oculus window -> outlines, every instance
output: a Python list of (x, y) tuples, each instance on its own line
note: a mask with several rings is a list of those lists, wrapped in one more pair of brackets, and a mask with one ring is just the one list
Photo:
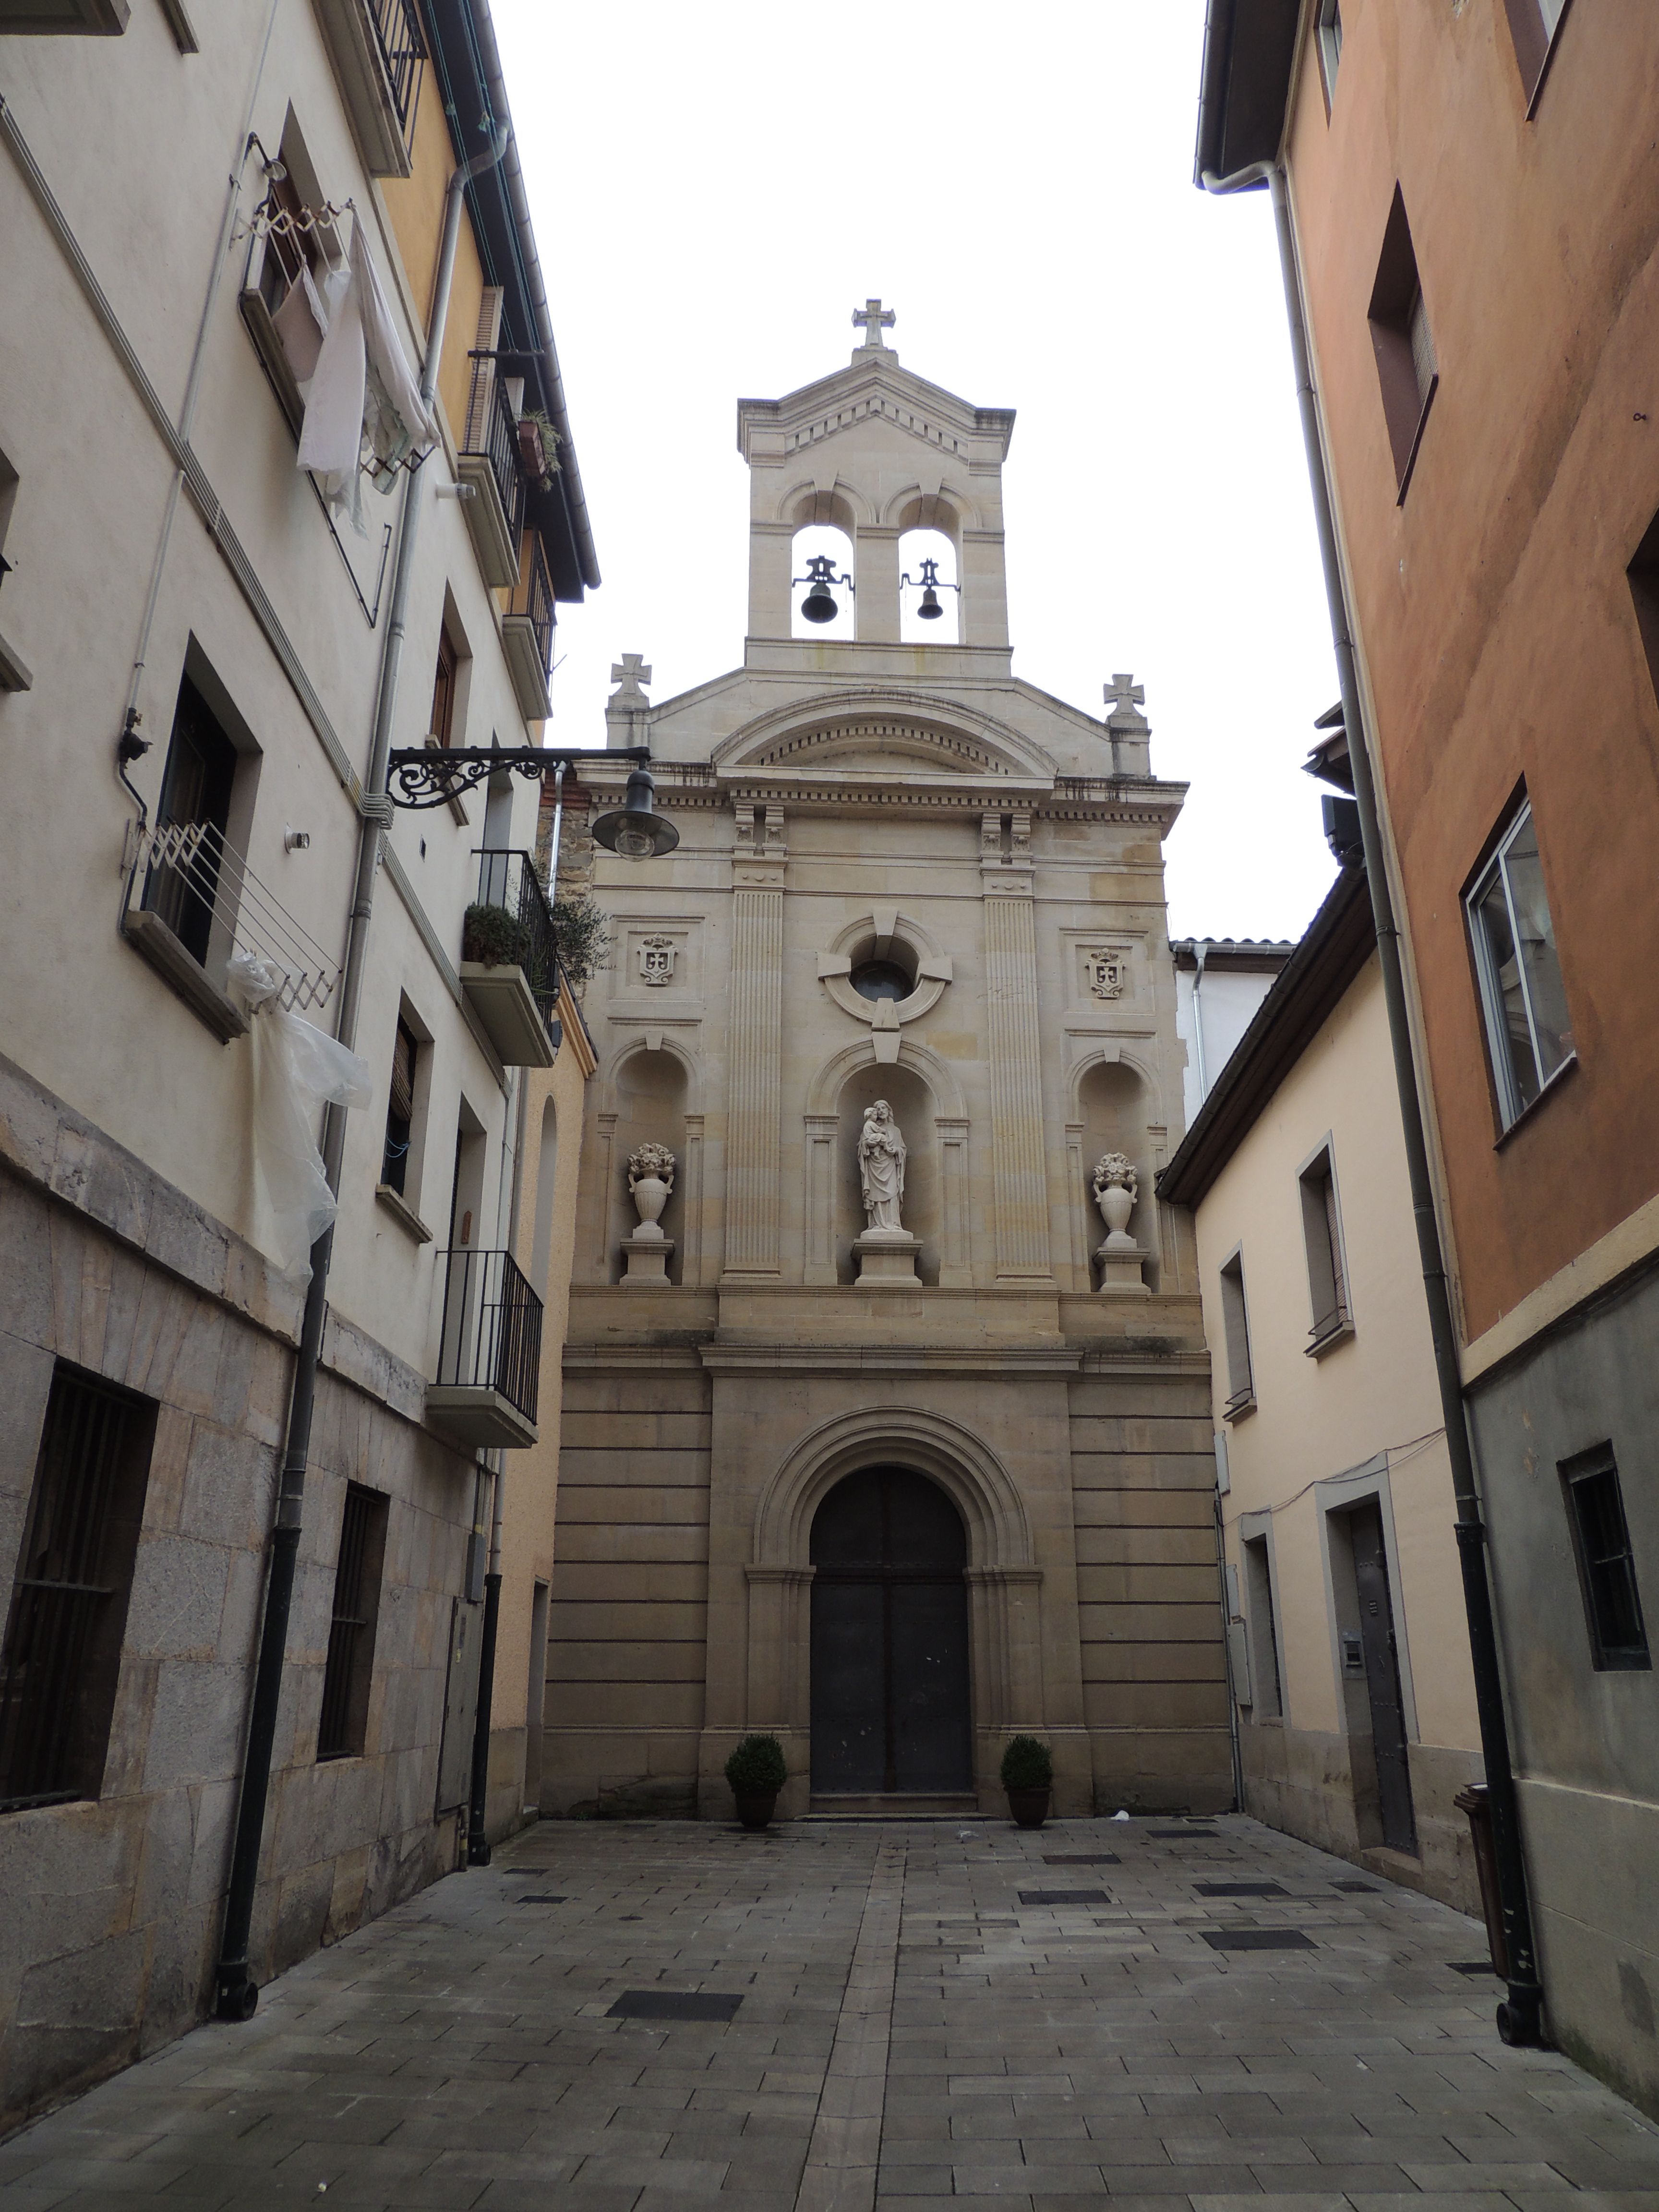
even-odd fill
[(1573, 1056), (1573, 1040), (1531, 807), (1524, 804), (1466, 899), (1493, 1077), (1503, 1127), (1508, 1129)]

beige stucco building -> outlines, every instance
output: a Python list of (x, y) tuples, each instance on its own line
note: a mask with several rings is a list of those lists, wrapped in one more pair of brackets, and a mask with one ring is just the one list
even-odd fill
[[(850, 365), (780, 400), (741, 402), (738, 432), (751, 486), (750, 629), (740, 667), (655, 705), (637, 656), (623, 660), (607, 717), (612, 744), (649, 743), (660, 805), (682, 831), (671, 859), (593, 866), (616, 949), (587, 1005), (596, 1044), (568, 1340), (544, 1737), (544, 1808), (730, 1808), (722, 1763), (745, 1730), (775, 1730), (791, 1763), (785, 1813), (820, 1803), (999, 1804), (998, 1755), (1009, 1731), (1040, 1732), (1054, 1749), (1059, 1808), (1215, 1807), (1231, 1802), (1212, 1519), (1208, 1376), (1189, 1241), (1152, 1183), (1180, 1134), (1182, 1069), (1160, 855), (1183, 789), (1153, 777), (1137, 687), (1116, 678), (1101, 721), (1012, 675), (1006, 613), (1000, 477), (1014, 422), (915, 376), (866, 328)], [(907, 1145), (902, 1237), (869, 1243), (856, 1150), (867, 1109), (885, 1100)], [(1115, 1152), (1132, 1164), (1138, 1192), (1110, 1262), (1091, 1185), (1097, 1162)], [(659, 1240), (640, 1231), (628, 1173), (673, 1156)], [(607, 804), (622, 774), (586, 779)], [(940, 617), (924, 613), (929, 557)]]
[(1374, 929), (1363, 866), (1348, 865), (1240, 1042), (1161, 1182), (1162, 1196), (1192, 1209), (1207, 1334), (1215, 1358), (1214, 1404), (1231, 1660), (1244, 1808), (1267, 1822), (1471, 1911), (1480, 1910), (1468, 1819), (1452, 1802), (1482, 1771), (1447, 1455), (1420, 1279)]

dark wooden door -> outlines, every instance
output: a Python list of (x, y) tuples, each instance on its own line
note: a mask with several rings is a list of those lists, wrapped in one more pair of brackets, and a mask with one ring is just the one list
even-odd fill
[(972, 1788), (965, 1531), (953, 1503), (936, 1485), (909, 1470), (879, 1467), (848, 1476), (829, 1494), (815, 1516), (811, 1536), (811, 1781), (816, 1792), (960, 1794)]
[(1379, 1507), (1373, 1502), (1355, 1509), (1349, 1516), (1383, 1841), (1386, 1846), (1407, 1852), (1416, 1851), (1414, 1820), (1400, 1674), (1385, 1549)]

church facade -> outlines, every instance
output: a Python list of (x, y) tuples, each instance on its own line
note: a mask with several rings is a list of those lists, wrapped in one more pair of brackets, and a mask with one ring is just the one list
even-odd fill
[[(614, 942), (586, 1006), (597, 1047), (569, 1322), (544, 1741), (543, 1812), (731, 1811), (723, 1763), (745, 1732), (775, 1733), (791, 1769), (780, 1810), (1000, 1808), (1000, 1754), (1012, 1733), (1039, 1735), (1054, 1751), (1056, 1812), (1213, 1810), (1233, 1801), (1214, 1528), (1209, 1387), (1189, 1221), (1158, 1202), (1153, 1179), (1182, 1135), (1182, 1066), (1161, 858), (1184, 787), (1153, 777), (1138, 688), (1116, 678), (1101, 721), (1013, 677), (1007, 631), (1000, 488), (1014, 416), (969, 404), (902, 368), (873, 302), (850, 367), (776, 401), (739, 403), (739, 444), (751, 476), (750, 630), (739, 669), (655, 704), (631, 655), (607, 714), (612, 746), (649, 744), (660, 807), (681, 830), (674, 854), (640, 864), (594, 854), (591, 878)], [(903, 635), (921, 578), (957, 602), (956, 639), (935, 645)], [(801, 564), (836, 621), (796, 637)], [(842, 532), (844, 561), (806, 564), (802, 531)], [(618, 804), (627, 763), (586, 778), (595, 808)]]

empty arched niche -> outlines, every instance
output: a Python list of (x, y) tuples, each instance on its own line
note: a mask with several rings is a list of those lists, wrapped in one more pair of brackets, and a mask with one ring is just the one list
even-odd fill
[(623, 1270), (621, 1240), (633, 1232), (639, 1217), (628, 1188), (628, 1164), (632, 1153), (647, 1142), (665, 1146), (676, 1157), (674, 1187), (661, 1218), (661, 1227), (675, 1245), (667, 1267), (672, 1282), (681, 1282), (684, 1246), (686, 1067), (676, 1054), (667, 1051), (644, 1048), (628, 1055), (617, 1070), (615, 1085), (617, 1115), (611, 1153), (614, 1170), (611, 1198), (610, 1278), (619, 1280)]
[[(827, 510), (822, 520), (811, 520), (797, 529), (791, 547), (791, 637), (852, 642), (855, 633), (854, 593), (849, 580), (854, 575), (854, 550), (851, 530), (853, 517), (839, 500), (817, 501), (817, 507)], [(815, 620), (804, 611), (815, 599), (820, 605), (824, 589), (835, 608), (830, 620)], [(839, 580), (820, 586), (809, 580), (814, 574), (814, 563), (829, 563), (816, 573)]]
[(531, 1272), (531, 1286), (545, 1304), (549, 1297), (553, 1226), (557, 1176), (558, 1129), (556, 1104), (550, 1097), (544, 1105), (536, 1167), (534, 1229)]
[(899, 540), (901, 641), (907, 644), (954, 645), (960, 640), (960, 594), (955, 587), (960, 581), (957, 547), (951, 537), (938, 528), (907, 529)]
[(839, 1280), (852, 1283), (859, 1272), (852, 1243), (866, 1228), (857, 1149), (866, 1109), (884, 1098), (890, 1103), (907, 1149), (901, 1217), (903, 1228), (923, 1241), (915, 1265), (924, 1284), (938, 1283), (942, 1217), (939, 1149), (934, 1119), (939, 1109), (926, 1082), (911, 1069), (891, 1063), (865, 1065), (852, 1073), (838, 1096), (838, 1167), (836, 1208), (836, 1262)]
[(1107, 1152), (1121, 1152), (1128, 1158), (1137, 1170), (1139, 1190), (1127, 1231), (1149, 1255), (1143, 1273), (1149, 1286), (1157, 1289), (1158, 1249), (1152, 1148), (1147, 1132), (1150, 1116), (1146, 1088), (1139, 1071), (1124, 1061), (1098, 1063), (1085, 1072), (1079, 1086), (1079, 1103), (1084, 1125), (1083, 1169), (1085, 1188), (1078, 1196), (1088, 1219), (1087, 1249), (1092, 1253), (1106, 1235), (1104, 1224), (1092, 1196), (1094, 1164)]

